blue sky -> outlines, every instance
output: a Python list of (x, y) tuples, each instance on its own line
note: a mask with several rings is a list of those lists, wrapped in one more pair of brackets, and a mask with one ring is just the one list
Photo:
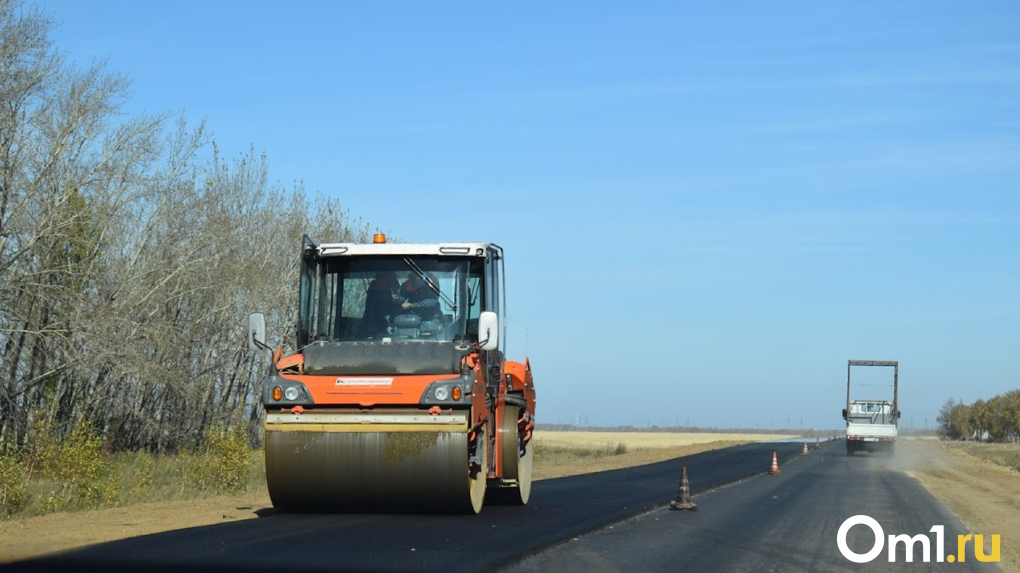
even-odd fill
[[(539, 421), (736, 427), (840, 428), (848, 358), (900, 360), (902, 424), (934, 427), (939, 408), (950, 396), (970, 403), (1020, 386), (1020, 4), (1008, 1), (798, 2), (644, 2), (396, 3), (223, 1), (37, 0), (60, 24), (51, 38), (81, 66), (97, 58), (133, 78), (132, 112), (182, 111), (193, 122), (205, 119), (225, 155), (265, 151), (272, 180), (337, 197), (356, 217), (410, 242), (493, 241), (507, 249), (510, 358), (530, 355), (536, 376)], [(856, 369), (866, 390), (883, 393), (892, 373)]]

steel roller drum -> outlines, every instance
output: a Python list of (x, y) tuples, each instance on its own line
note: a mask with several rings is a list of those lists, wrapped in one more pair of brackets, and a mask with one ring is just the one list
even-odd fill
[(476, 472), (477, 479), (473, 479), (468, 465), (468, 436), (467, 432), (422, 430), (410, 431), (271, 431), (267, 428), (265, 452), (267, 484), (274, 507), (284, 511), (321, 512), (407, 512), (476, 513), (480, 510), (485, 493), (486, 477), (484, 472)]
[(519, 407), (508, 407), (503, 410), (502, 421), (498, 429), (502, 444), (500, 454), (502, 460), (503, 478), (501, 487), (488, 487), (486, 501), (491, 503), (517, 505), (526, 505), (530, 497), (532, 478), (532, 461), (534, 445), (529, 445), (523, 455), (521, 454), (518, 431)]

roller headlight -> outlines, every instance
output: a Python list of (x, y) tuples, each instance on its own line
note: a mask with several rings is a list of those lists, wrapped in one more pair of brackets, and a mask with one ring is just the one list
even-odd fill
[(436, 380), (423, 389), (419, 403), (423, 406), (442, 405), (448, 407), (464, 406), (463, 400), (469, 396), (474, 382), (474, 371), (469, 371), (456, 378), (451, 378)]
[(315, 405), (307, 388), (303, 383), (276, 375), (270, 375), (263, 381), (262, 394), (262, 404), (267, 407), (279, 407), (298, 406), (307, 407)]

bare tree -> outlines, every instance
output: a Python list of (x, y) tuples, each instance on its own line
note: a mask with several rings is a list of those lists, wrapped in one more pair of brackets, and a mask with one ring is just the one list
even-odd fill
[(4, 86), (0, 108), (0, 211), (0, 340), (3, 346), (3, 374), (0, 380), (0, 437), (20, 441), (27, 429), (34, 408), (52, 416), (69, 410), (69, 396), (80, 375), (73, 370), (82, 349), (79, 326), (92, 310), (93, 274), (100, 251), (105, 220), (122, 199), (124, 177), (144, 162), (152, 135), (160, 130), (160, 118), (140, 118), (112, 127), (106, 121), (119, 111), (128, 83), (122, 76), (106, 73), (100, 63), (82, 71), (67, 68), (46, 39), (52, 22), (38, 11), (25, 8), (21, 1), (0, 0), (0, 85)]
[(256, 438), (261, 414), (257, 395), (268, 357), (245, 349), (241, 324), (250, 311), (261, 310), (284, 331), (290, 327), (295, 304), (298, 246), (303, 232), (335, 240), (365, 240), (369, 228), (354, 219), (334, 200), (309, 201), (300, 185), (288, 191), (269, 182), (267, 158), (252, 151), (225, 161), (202, 124), (190, 128), (182, 116), (170, 127), (167, 115), (125, 117), (122, 108), (130, 82), (98, 62), (81, 71), (67, 65), (47, 40), (52, 21), (20, 0), (0, 0), (0, 379), (0, 443), (23, 443), (39, 416), (69, 430), (78, 419), (89, 419), (117, 447), (164, 451), (195, 446), (209, 429), (243, 420)]

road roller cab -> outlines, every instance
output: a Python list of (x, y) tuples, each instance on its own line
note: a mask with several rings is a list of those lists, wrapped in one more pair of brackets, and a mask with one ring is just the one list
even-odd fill
[[(526, 504), (530, 495), (535, 399), (530, 363), (504, 360), (506, 306), (503, 294), (503, 250), (494, 243), (400, 244), (377, 236), (373, 244), (335, 243), (316, 244), (304, 237), (301, 253), (295, 353), (286, 356), (277, 349), (261, 395), (265, 409), (267, 483), (275, 508), (294, 511), (389, 511), (480, 512), (484, 501)], [(249, 346), (266, 349), (265, 318), (256, 313), (249, 318)]]

